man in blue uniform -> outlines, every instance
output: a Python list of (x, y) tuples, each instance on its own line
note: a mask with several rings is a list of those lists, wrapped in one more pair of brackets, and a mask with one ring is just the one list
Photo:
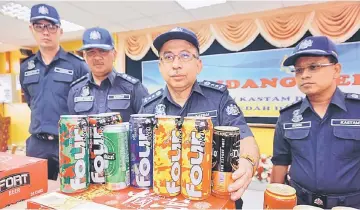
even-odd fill
[(348, 206), (360, 208), (360, 94), (343, 93), (337, 86), (336, 80), (340, 77), (341, 69), (335, 44), (326, 37), (322, 36), (307, 37), (296, 47), (292, 55), (283, 62), (285, 66), (294, 66), (295, 77), (298, 87), (306, 96), (303, 100), (297, 102), (281, 110), (275, 132), (273, 157), (272, 182), (285, 183), (285, 176), (290, 164), (290, 184), (297, 190), (298, 203), (317, 206), (328, 209), (337, 206)]
[(85, 59), (90, 68), (91, 72), (73, 83), (68, 98), (68, 107), (71, 114), (94, 114), (110, 112), (120, 112), (123, 121), (129, 121), (130, 115), (138, 112), (141, 106), (143, 97), (148, 96), (148, 91), (139, 80), (123, 73), (119, 73), (114, 69), (113, 64), (116, 58), (116, 52), (111, 34), (105, 29), (96, 27), (88, 29), (83, 33), (83, 47), (80, 49), (83, 50)]
[(202, 63), (199, 57), (199, 43), (195, 34), (190, 30), (183, 28), (175, 28), (170, 31), (160, 35), (154, 41), (154, 45), (160, 54), (159, 68), (166, 85), (165, 89), (159, 90), (144, 99), (144, 103), (140, 113), (153, 113), (163, 115), (194, 116), (211, 116), (214, 126), (236, 126), (240, 128), (241, 142), (240, 150), (239, 167), (233, 174), (234, 183), (229, 187), (229, 191), (232, 192), (231, 199), (238, 200), (237, 205), (239, 209), (243, 206), (240, 198), (250, 183), (253, 175), (258, 163), (259, 155), (258, 147), (251, 131), (247, 124), (241, 111), (235, 102), (231, 97), (225, 85), (209, 81), (197, 82), (196, 78), (202, 69)]
[(30, 26), (29, 27), (39, 47), (39, 51), (25, 60), (21, 65), (20, 77), (20, 81), (25, 97), (27, 103), (31, 110), (31, 122), (29, 130), (31, 135), (26, 142), (26, 155), (34, 157), (43, 158), (48, 160), (48, 179), (56, 179), (59, 171), (58, 158), (58, 122), (61, 115), (68, 114), (67, 102), (67, 98), (71, 83), (84, 75), (88, 72), (88, 68), (84, 60), (77, 56), (66, 52), (59, 46), (60, 38), (63, 32), (58, 12), (54, 7), (44, 4), (38, 4), (31, 8)]

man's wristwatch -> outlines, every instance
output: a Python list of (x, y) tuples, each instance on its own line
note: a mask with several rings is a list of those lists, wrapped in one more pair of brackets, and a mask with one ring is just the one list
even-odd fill
[(256, 166), (255, 159), (251, 156), (247, 154), (244, 154), (239, 157), (245, 159), (249, 161), (253, 167), (253, 172), (252, 176), (254, 176), (257, 169)]

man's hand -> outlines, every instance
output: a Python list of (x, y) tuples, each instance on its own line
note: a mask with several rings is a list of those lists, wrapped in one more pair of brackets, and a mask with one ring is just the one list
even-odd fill
[(229, 186), (228, 191), (231, 192), (231, 200), (235, 201), (241, 198), (241, 197), (247, 188), (250, 183), (252, 179), (253, 173), (253, 166), (247, 159), (241, 158), (240, 157), (239, 162), (238, 168), (232, 175), (232, 179), (235, 181)]

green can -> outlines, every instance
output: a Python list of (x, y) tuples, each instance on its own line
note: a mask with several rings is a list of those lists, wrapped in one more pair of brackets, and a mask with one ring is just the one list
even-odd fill
[(104, 159), (108, 161), (108, 165), (105, 169), (105, 176), (106, 188), (113, 191), (124, 189), (128, 187), (130, 183), (129, 153), (128, 146), (129, 133), (129, 129), (126, 123), (119, 123), (121, 124), (111, 125), (105, 126), (103, 133), (105, 148)]
[(88, 119), (86, 115), (61, 115), (59, 122), (59, 160), (60, 188), (61, 192), (66, 193), (76, 193), (81, 192), (88, 189), (90, 181), (89, 176), (89, 147), (88, 124)]

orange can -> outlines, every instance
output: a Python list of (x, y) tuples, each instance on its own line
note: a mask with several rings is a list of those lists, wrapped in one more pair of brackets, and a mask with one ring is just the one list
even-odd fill
[(296, 206), (297, 202), (296, 191), (293, 187), (283, 184), (273, 183), (268, 185), (265, 191), (264, 196), (264, 209), (292, 209)]
[(153, 191), (158, 195), (164, 196), (166, 197), (175, 196), (180, 194), (181, 156), (181, 143), (182, 139), (181, 122), (181, 116), (156, 116), (156, 121), (154, 129), (153, 169)]
[(184, 197), (191, 200), (203, 200), (208, 198), (211, 193), (211, 180), (212, 158), (212, 147), (213, 125), (210, 117), (185, 117), (183, 122), (182, 129), (183, 138), (182, 149), (182, 156), (181, 169), (182, 173), (181, 178), (181, 192)]
[(232, 173), (238, 168), (238, 164), (240, 149), (240, 130), (238, 127), (230, 126), (214, 126), (214, 132), (212, 145), (213, 149), (212, 164), (212, 193), (215, 197), (226, 198), (230, 198), (230, 193), (228, 190), (229, 185), (234, 182), (232, 178)]

